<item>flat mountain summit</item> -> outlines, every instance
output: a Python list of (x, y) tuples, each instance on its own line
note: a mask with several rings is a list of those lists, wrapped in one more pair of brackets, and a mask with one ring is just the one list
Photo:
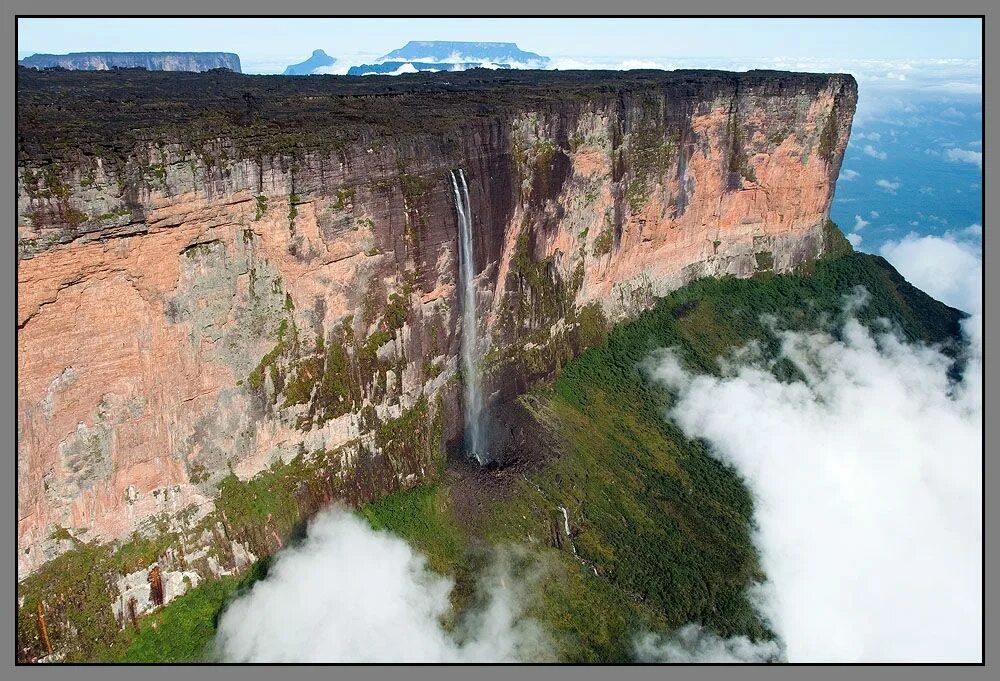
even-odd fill
[(521, 50), (515, 43), (509, 42), (422, 41), (410, 41), (403, 47), (384, 55), (383, 60), (414, 60), (444, 62), (451, 61), (505, 63), (517, 62), (522, 63), (537, 62), (537, 67), (546, 66), (550, 59), (539, 54)]

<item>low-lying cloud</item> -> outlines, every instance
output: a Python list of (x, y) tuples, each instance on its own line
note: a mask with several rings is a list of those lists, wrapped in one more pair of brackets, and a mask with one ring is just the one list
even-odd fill
[(950, 231), (941, 236), (910, 233), (900, 240), (887, 242), (880, 248), (880, 254), (891, 262), (909, 282), (942, 302), (972, 314), (979, 313), (982, 305), (982, 265), (981, 226), (977, 224), (960, 231)]
[(275, 663), (287, 662), (472, 663), (547, 659), (546, 638), (535, 622), (522, 616), (523, 590), (531, 580), (512, 579), (503, 553), (481, 577), (482, 606), (463, 617), (453, 629), (441, 622), (451, 611), (452, 580), (429, 570), (425, 558), (397, 536), (371, 529), (364, 521), (336, 506), (313, 519), (304, 542), (278, 553), (267, 577), (228, 607), (221, 617), (216, 642), (216, 654), (225, 661)]
[(637, 661), (651, 663), (765, 663), (782, 661), (782, 649), (778, 641), (751, 642), (747, 637), (737, 637), (724, 639), (696, 624), (689, 624), (679, 630), (672, 636), (666, 637), (648, 633), (638, 638), (635, 643), (635, 654)]
[(982, 416), (981, 393), (981, 337), (970, 324), (969, 361), (962, 384), (948, 378), (952, 361), (936, 347), (905, 343), (889, 329), (872, 333), (850, 314), (854, 300), (837, 334), (778, 331), (782, 356), (799, 369), (802, 379), (781, 382), (765, 359), (732, 364), (723, 376), (695, 375), (684, 368), (673, 353), (665, 350), (651, 365), (651, 374), (678, 395), (670, 414), (687, 436), (705, 439), (715, 456), (737, 468), (755, 497), (756, 542), (768, 580), (760, 610), (784, 643), (790, 662), (978, 662), (981, 658), (981, 510)]

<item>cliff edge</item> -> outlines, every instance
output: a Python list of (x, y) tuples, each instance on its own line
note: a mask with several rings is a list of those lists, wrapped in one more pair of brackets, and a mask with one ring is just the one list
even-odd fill
[[(826, 249), (825, 227), (856, 104), (858, 88), (852, 76), (771, 72), (478, 72), (417, 74), (382, 80), (321, 76), (305, 79), (208, 73), (22, 71), (18, 71), (18, 506), (19, 580), (80, 541), (130, 541), (134, 531), (184, 548), (184, 560), (160, 558), (165, 571), (218, 576), (277, 548), (298, 518), (336, 497), (357, 504), (435, 476), (446, 447), (461, 435), (457, 219), (449, 173), (463, 169), (471, 207), (486, 410), (554, 375), (571, 357), (601, 340), (608, 327), (696, 277), (791, 271)], [(296, 509), (273, 508), (259, 523), (237, 517), (250, 485), (276, 465), (297, 466)]]

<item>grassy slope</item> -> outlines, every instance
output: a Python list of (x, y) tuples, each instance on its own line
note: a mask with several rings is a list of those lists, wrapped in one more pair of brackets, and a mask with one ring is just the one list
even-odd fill
[[(654, 309), (612, 331), (606, 343), (572, 361), (554, 384), (522, 398), (540, 427), (554, 433), (561, 446), (509, 495), (474, 520), (452, 512), (448, 484), (420, 488), (381, 499), (362, 510), (374, 527), (398, 533), (427, 555), (432, 569), (456, 576), (455, 604), (460, 609), (472, 601), (474, 575), (483, 544), (510, 542), (533, 545), (535, 560), (546, 567), (528, 609), (552, 633), (560, 658), (577, 661), (629, 660), (634, 633), (647, 629), (667, 630), (695, 620), (724, 635), (769, 636), (744, 595), (748, 586), (762, 577), (751, 541), (753, 502), (735, 472), (714, 460), (700, 443), (688, 440), (662, 417), (671, 396), (645, 379), (640, 365), (655, 348), (675, 347), (688, 365), (710, 373), (718, 370), (717, 358), (753, 339), (775, 349), (761, 316), (776, 315), (786, 328), (834, 328), (845, 299), (860, 284), (872, 294), (869, 304), (858, 313), (863, 322), (888, 317), (911, 341), (946, 342), (958, 335), (959, 313), (935, 301), (908, 284), (880, 257), (850, 253), (817, 263), (810, 275), (761, 275), (750, 280), (702, 279), (662, 299)], [(224, 602), (240, 588), (235, 579), (202, 585), (143, 622), (124, 659), (189, 661), (203, 655)], [(568, 509), (573, 543), (585, 564), (576, 559), (562, 529), (561, 505)], [(554, 546), (553, 531), (560, 533), (561, 547)]]
[[(668, 629), (696, 620), (724, 635), (744, 634), (754, 638), (769, 635), (744, 595), (748, 585), (761, 576), (750, 533), (753, 502), (736, 473), (711, 457), (701, 443), (687, 439), (662, 416), (671, 403), (667, 392), (647, 381), (640, 366), (656, 348), (675, 347), (686, 364), (704, 372), (719, 372), (718, 358), (754, 339), (773, 352), (776, 348), (762, 318), (767, 315), (778, 317), (785, 328), (834, 328), (847, 296), (860, 284), (872, 295), (859, 317), (868, 324), (878, 317), (890, 318), (911, 341), (946, 342), (958, 335), (959, 312), (940, 304), (908, 284), (882, 259), (858, 253), (817, 263), (810, 276), (761, 275), (750, 280), (703, 279), (666, 297), (642, 317), (614, 329), (605, 343), (571, 362), (553, 385), (522, 399), (541, 424), (558, 434), (562, 449), (513, 499), (493, 508), (493, 536), (516, 539), (544, 534), (546, 523), (561, 519), (560, 505), (567, 507), (579, 556), (593, 562), (609, 585), (662, 616)], [(604, 654), (627, 655), (633, 632), (626, 627), (612, 633)], [(594, 642), (584, 635), (572, 655), (587, 656)], [(567, 630), (591, 625), (580, 617)]]

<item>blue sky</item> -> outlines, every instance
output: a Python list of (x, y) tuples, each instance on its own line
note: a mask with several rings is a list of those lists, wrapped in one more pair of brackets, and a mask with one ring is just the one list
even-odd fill
[(227, 51), (239, 53), (246, 72), (274, 72), (320, 48), (337, 57), (381, 55), (411, 40), (471, 40), (516, 42), (523, 49), (554, 57), (618, 57), (639, 59), (668, 57), (912, 59), (979, 58), (981, 50), (980, 23), (977, 19), (466, 19), (411, 18), (407, 19), (22, 19), (19, 23), (19, 58), (38, 52), (109, 51)]

